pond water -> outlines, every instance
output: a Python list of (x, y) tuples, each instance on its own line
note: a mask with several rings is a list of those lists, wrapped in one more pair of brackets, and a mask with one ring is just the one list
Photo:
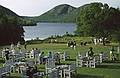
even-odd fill
[(76, 24), (72, 23), (37, 23), (37, 26), (25, 26), (23, 27), (25, 31), (24, 36), (25, 34), (25, 40), (29, 40), (34, 39), (38, 37), (40, 38), (38, 39), (44, 39), (49, 37), (53, 35), (63, 35), (67, 32), (71, 34), (74, 34), (74, 32), (76, 29)]

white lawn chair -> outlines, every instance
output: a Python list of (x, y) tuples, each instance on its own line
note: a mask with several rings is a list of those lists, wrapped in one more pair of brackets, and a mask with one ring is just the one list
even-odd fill
[(46, 73), (47, 75), (54, 67), (55, 69), (55, 60), (50, 58), (48, 59), (47, 60), (45, 65)]
[(83, 67), (84, 66), (88, 67), (89, 66), (89, 62), (88, 57), (87, 57), (80, 55), (78, 57), (77, 55), (76, 62), (77, 67)]
[(94, 68), (96, 67), (96, 61), (94, 57), (93, 59), (89, 60), (89, 67)]
[(59, 73), (58, 69), (57, 69), (53, 68), (55, 69), (50, 70), (48, 76), (48, 78), (59, 78)]
[(100, 65), (100, 57), (98, 56), (97, 56), (93, 57), (93, 58), (89, 60), (89, 67), (94, 68), (97, 66), (95, 65)]
[(71, 78), (73, 76), (71, 74), (75, 72), (76, 74), (76, 64), (70, 64), (69, 66), (68, 64), (68, 69), (64, 69), (64, 77), (62, 78)]

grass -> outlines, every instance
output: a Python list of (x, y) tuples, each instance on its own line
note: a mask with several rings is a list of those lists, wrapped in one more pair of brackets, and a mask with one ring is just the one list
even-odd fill
[[(82, 75), (86, 75), (87, 77), (87, 75), (94, 76), (100, 76), (102, 78), (119, 78), (120, 77), (119, 72), (120, 74), (120, 67), (116, 69), (117, 68), (112, 68), (112, 66), (109, 68), (104, 67), (106, 68), (102, 67), (104, 68), (94, 68), (96, 69), (90, 68), (78, 68), (78, 73)], [(84, 78), (84, 77), (83, 76), (83, 78)]]
[(98, 53), (103, 52), (109, 53), (109, 52), (111, 48), (112, 47), (108, 46), (96, 45), (97, 46), (93, 45), (81, 46), (77, 46), (75, 50), (72, 48), (67, 47), (67, 45), (65, 44), (32, 44), (34, 45), (29, 45), (27, 46), (29, 50), (34, 47), (40, 49), (40, 51), (42, 51), (46, 53), (50, 52), (48, 51), (57, 52), (63, 52), (61, 53), (66, 52), (70, 55), (71, 58), (75, 58), (78, 53), (86, 53), (88, 51), (89, 47), (93, 47), (93, 49), (94, 53)]
[[(101, 45), (96, 45), (90, 44), (86, 46), (81, 46), (77, 45), (76, 49), (71, 48), (67, 47), (67, 44), (46, 44), (42, 43), (44, 44), (35, 44), (27, 45), (27, 48), (30, 52), (31, 48), (36, 48), (41, 49), (39, 50), (45, 52), (46, 55), (49, 51), (56, 52), (62, 52), (62, 54), (65, 50), (70, 56), (71, 60), (66, 61), (62, 61), (62, 63), (68, 63), (75, 62), (75, 60), (74, 60), (76, 57), (78, 53), (84, 53), (88, 51), (89, 47), (93, 47), (93, 49), (94, 53), (99, 54), (97, 53), (103, 52), (107, 53), (109, 56), (109, 51), (111, 50), (111, 46), (103, 46), (100, 44)], [(77, 78), (119, 78), (120, 76), (120, 63), (118, 62), (114, 63), (108, 62), (109, 63), (104, 63), (100, 66), (99, 66), (96, 68), (88, 68), (84, 67), (80, 68), (77, 68)], [(40, 71), (44, 71), (44, 67), (45, 69), (44, 65), (37, 65), (39, 70)], [(14, 73), (10, 75), (12, 75), (13, 76), (8, 78), (19, 78), (20, 75), (18, 75)], [(0, 59), (1, 64), (0, 65), (3, 63), (2, 59)]]
[(12, 73), (5, 78), (21, 78), (21, 75), (17, 73)]
[[(84, 53), (88, 51), (89, 47), (93, 47), (93, 49), (94, 53), (98, 53), (103, 52), (107, 53), (109, 56), (109, 51), (111, 50), (111, 46), (94, 45), (81, 46), (77, 46), (75, 50), (73, 48), (69, 48), (65, 45), (67, 44), (37, 44), (33, 45), (28, 45), (29, 48), (27, 49), (33, 48), (31, 47), (36, 47), (40, 49), (40, 50), (45, 52), (47, 55), (47, 52), (51, 51), (56, 52), (63, 52), (65, 51), (70, 55), (71, 59), (75, 59), (76, 55), (79, 53)], [(120, 63), (113, 63), (111, 66), (111, 63), (104, 63), (108, 65), (104, 65), (104, 64), (99, 67), (95, 68), (96, 69), (92, 68), (87, 68), (85, 67), (81, 68), (77, 68), (78, 76), (79, 74), (78, 78), (119, 78), (120, 76)], [(61, 63), (69, 63), (72, 61), (68, 61), (64, 62), (64, 61)]]

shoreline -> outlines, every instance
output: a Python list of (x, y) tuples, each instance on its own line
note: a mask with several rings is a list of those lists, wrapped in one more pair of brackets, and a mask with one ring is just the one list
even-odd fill
[[(38, 39), (36, 38), (24, 38), (25, 41), (36, 40)], [(39, 40), (43, 40), (47, 38), (38, 38)]]

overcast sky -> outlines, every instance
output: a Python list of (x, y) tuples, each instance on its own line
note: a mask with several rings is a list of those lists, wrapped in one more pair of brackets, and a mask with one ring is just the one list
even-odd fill
[(120, 0), (0, 0), (0, 5), (1, 5), (10, 9), (19, 15), (24, 16), (36, 16), (40, 15), (56, 6), (62, 4), (69, 4), (73, 6), (78, 7), (88, 3), (94, 2), (98, 2), (107, 3), (111, 6), (116, 7), (120, 7)]

